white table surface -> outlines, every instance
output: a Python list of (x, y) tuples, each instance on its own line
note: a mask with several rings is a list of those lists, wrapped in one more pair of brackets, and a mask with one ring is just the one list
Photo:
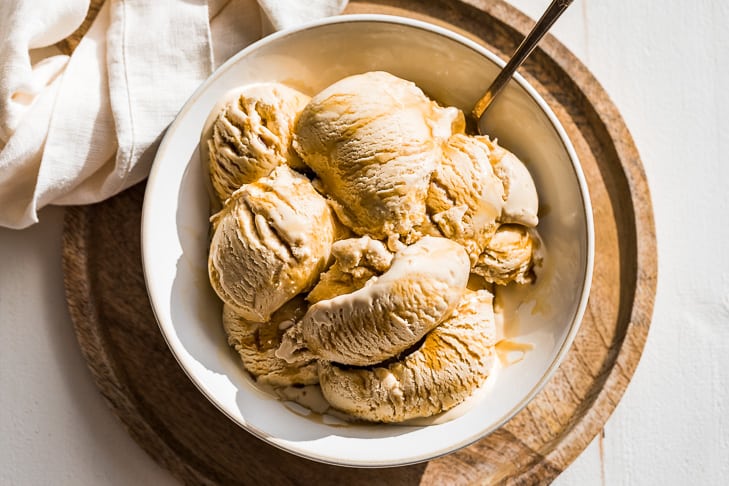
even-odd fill
[[(627, 391), (604, 431), (555, 482), (559, 485), (608, 484), (729, 484), (729, 253), (725, 250), (729, 236), (729, 2), (722, 0), (681, 1), (677, 0), (577, 0), (553, 29), (553, 33), (585, 63), (610, 94), (635, 138), (651, 186), (659, 249), (659, 281), (653, 321), (643, 357)], [(24, 231), (0, 229), (0, 484), (96, 485), (101, 484), (176, 484), (175, 480), (138, 447), (103, 402), (77, 346), (64, 297), (61, 264), (62, 207), (42, 210), (40, 223)], [(514, 5), (537, 18), (548, 0), (511, 0)]]

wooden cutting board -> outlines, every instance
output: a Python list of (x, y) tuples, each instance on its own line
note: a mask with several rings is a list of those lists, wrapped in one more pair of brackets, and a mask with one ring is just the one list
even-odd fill
[[(598, 434), (622, 396), (639, 361), (649, 328), (656, 286), (656, 244), (649, 190), (637, 150), (620, 114), (590, 72), (560, 43), (548, 35), (520, 71), (545, 99), (565, 127), (580, 158), (592, 198), (595, 226), (596, 253), (592, 289), (584, 322), (563, 364), (545, 388), (526, 408), (495, 433), (466, 448), (428, 463), (388, 469), (352, 469), (321, 464), (293, 456), (265, 443), (236, 426), (203, 397), (179, 367), (159, 331), (146, 294), (140, 256), (140, 217), (144, 188), (142, 183), (103, 203), (68, 209), (64, 233), (64, 269), (67, 300), (80, 346), (102, 395), (139, 445), (185, 484), (439, 484), (546, 483), (561, 473)], [(374, 2), (350, 2), (348, 13), (378, 12), (409, 16), (446, 26), (477, 41), (507, 59), (534, 22), (501, 0), (444, 1), (386, 0)], [(89, 23), (58, 45), (69, 53)]]

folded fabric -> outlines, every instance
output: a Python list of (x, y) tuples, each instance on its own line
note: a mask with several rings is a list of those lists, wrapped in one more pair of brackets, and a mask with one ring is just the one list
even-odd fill
[(0, 226), (23, 228), (38, 221), (37, 211), (47, 204), (87, 204), (101, 201), (146, 178), (162, 133), (191, 94), (214, 68), (233, 54), (270, 31), (341, 12), (347, 0), (159, 0), (106, 0), (89, 30), (71, 56), (46, 54), (42, 60), (31, 63), (31, 50), (53, 45), (73, 32), (82, 22), (89, 8), (89, 0), (5, 0), (0, 3)]

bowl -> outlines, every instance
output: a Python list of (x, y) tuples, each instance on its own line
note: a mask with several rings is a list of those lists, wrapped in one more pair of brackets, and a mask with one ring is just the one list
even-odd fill
[(540, 195), (540, 233), (547, 253), (535, 286), (509, 293), (506, 332), (509, 339), (534, 346), (512, 365), (499, 367), (476, 398), (450, 417), (404, 425), (367, 424), (342, 426), (315, 415), (305, 416), (256, 387), (227, 341), (221, 323), (221, 303), (208, 283), (207, 266), (209, 205), (204, 172), (199, 161), (199, 136), (210, 111), (226, 91), (243, 84), (277, 80), (311, 95), (347, 75), (380, 69), (416, 83), (425, 93), (442, 104), (457, 106), (467, 113), (504, 63), (478, 44), (443, 28), (411, 19), (379, 15), (351, 15), (330, 18), (268, 36), (235, 55), (211, 75), (192, 96), (169, 127), (160, 146), (147, 183), (142, 216), (142, 256), (148, 294), (160, 328), (174, 356), (201, 392), (231, 420), (231, 427), (240, 426), (274, 446), (313, 460), (345, 466), (382, 467), (420, 462), (455, 451), (495, 431), (517, 413), (542, 389), (566, 354), (579, 327), (589, 293), (593, 254), (593, 225), (588, 191), (577, 156), (562, 126), (542, 97), (518, 74), (488, 112), (493, 135), (529, 167)]

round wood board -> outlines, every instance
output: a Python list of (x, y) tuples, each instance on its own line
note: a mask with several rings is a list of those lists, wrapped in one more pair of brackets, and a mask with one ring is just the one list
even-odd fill
[[(257, 439), (225, 418), (195, 387), (176, 362), (159, 331), (146, 294), (140, 255), (140, 219), (144, 187), (142, 183), (100, 204), (68, 209), (64, 233), (64, 269), (67, 300), (80, 346), (102, 394), (134, 439), (156, 460), (186, 484), (441, 484), (544, 483), (553, 479), (570, 464), (602, 429), (624, 392), (640, 358), (650, 324), (656, 284), (656, 252), (653, 217), (647, 183), (635, 145), (619, 113), (595, 79), (571, 53), (551, 36), (547, 36), (520, 71), (546, 100), (565, 127), (579, 155), (591, 194), (595, 224), (596, 255), (591, 295), (581, 329), (557, 373), (533, 401), (502, 428), (471, 446), (430, 462), (390, 469), (356, 469), (325, 465), (293, 456)], [(534, 22), (504, 2), (495, 0), (447, 1), (385, 0), (376, 2), (350, 2), (348, 13), (376, 12), (405, 15), (440, 24), (473, 38), (506, 59)], [(68, 51), (75, 46), (82, 30), (59, 45)]]

